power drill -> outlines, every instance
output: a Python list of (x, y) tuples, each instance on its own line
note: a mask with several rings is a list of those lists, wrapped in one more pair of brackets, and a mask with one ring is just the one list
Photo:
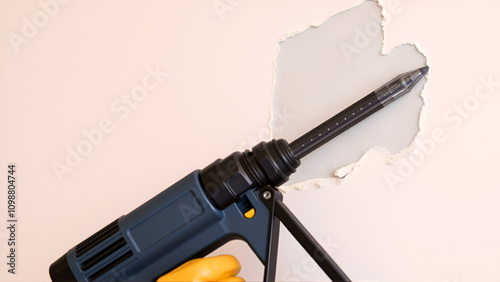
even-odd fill
[(265, 266), (264, 281), (274, 281), (279, 220), (284, 224), (332, 280), (351, 281), (283, 204), (277, 187), (285, 183), (300, 164), (301, 158), (409, 91), (429, 71), (427, 66), (400, 75), (291, 143), (281, 139), (262, 142), (243, 152), (235, 152), (223, 159), (219, 159), (200, 170), (195, 170), (176, 183), (128, 214), (119, 218), (70, 250), (51, 265), (49, 270), (52, 281), (153, 281), (191, 259), (205, 256), (230, 240), (239, 239), (245, 240)]

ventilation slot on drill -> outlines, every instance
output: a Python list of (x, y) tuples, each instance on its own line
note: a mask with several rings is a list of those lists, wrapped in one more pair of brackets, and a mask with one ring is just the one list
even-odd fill
[(108, 238), (112, 235), (119, 231), (118, 223), (118, 219), (113, 222), (99, 231), (81, 243), (76, 246), (75, 252), (75, 256), (78, 257), (82, 255)]
[(120, 239), (118, 240), (98, 253), (87, 260), (81, 265), (81, 271), (85, 271), (89, 269), (93, 266), (124, 246), (126, 245), (126, 241), (122, 238), (118, 238)]
[(75, 255), (77, 258), (77, 262), (82, 272), (92, 281), (106, 274), (134, 255), (131, 249), (127, 246), (127, 242), (121, 235), (118, 224), (118, 220), (116, 220), (75, 247)]
[(93, 281), (109, 271), (123, 262), (134, 255), (132, 251), (129, 251), (127, 252), (110, 263), (95, 273), (90, 276), (90, 281)]

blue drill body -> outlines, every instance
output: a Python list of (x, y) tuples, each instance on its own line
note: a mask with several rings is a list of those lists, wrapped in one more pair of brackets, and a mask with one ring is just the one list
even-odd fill
[[(199, 171), (197, 170), (188, 175), (144, 204), (128, 214), (119, 218), (112, 226), (105, 227), (109, 231), (82, 243), (68, 252), (65, 257), (77, 281), (152, 281), (186, 261), (206, 254), (232, 239), (244, 239), (263, 263), (265, 256), (269, 214), (268, 209), (258, 200), (258, 193), (254, 190), (247, 191), (241, 198), (242, 200), (222, 210), (217, 209), (207, 197), (200, 182)], [(246, 218), (244, 214), (250, 206), (256, 210), (254, 218)], [(81, 249), (86, 247), (90, 243), (93, 247), (82, 253)], [(116, 246), (111, 252), (105, 252)]]

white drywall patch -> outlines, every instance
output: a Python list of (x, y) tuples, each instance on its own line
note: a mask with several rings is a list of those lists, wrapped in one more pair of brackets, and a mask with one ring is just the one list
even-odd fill
[[(397, 75), (426, 65), (426, 58), (413, 44), (406, 44), (396, 47), (387, 54), (383, 54), (383, 22), (382, 9), (377, 2), (367, 1), (358, 6), (329, 18), (323, 24), (309, 28), (280, 42), (276, 60), (274, 92), (271, 113), (271, 127), (273, 138), (284, 138), (290, 142), (374, 90)], [(300, 169), (293, 175), (288, 183), (299, 189), (308, 184), (319, 186), (332, 181), (341, 181), (359, 165), (363, 155), (370, 149), (378, 150), (386, 154), (388, 162), (411, 149), (412, 144), (419, 131), (420, 114), (424, 103), (421, 94), (425, 83), (425, 78), (411, 92), (342, 134), (304, 158)], [(279, 121), (284, 113), (291, 122), (284, 127)], [(383, 14), (387, 17), (392, 11), (384, 10)]]

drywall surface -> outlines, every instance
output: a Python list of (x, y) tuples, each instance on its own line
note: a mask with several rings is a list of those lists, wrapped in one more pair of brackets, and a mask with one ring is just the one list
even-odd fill
[[(397, 75), (425, 65), (425, 56), (412, 44), (403, 44), (393, 49), (387, 54), (382, 54), (383, 39), (381, 7), (376, 2), (366, 1), (358, 6), (333, 16), (317, 27), (311, 27), (286, 39), (279, 44), (279, 53), (276, 60), (274, 94), (272, 104), (271, 128), (274, 138), (284, 138), (290, 142), (374, 90)], [(395, 155), (407, 150), (419, 131), (419, 122), (423, 101), (421, 94), (426, 79), (422, 79), (409, 93), (321, 147), (302, 160), (302, 167), (291, 177), (288, 185), (315, 178), (332, 178), (341, 179), (350, 173), (367, 150), (374, 148), (387, 155), (387, 160), (391, 161)], [(280, 121), (284, 114), (291, 121), (285, 127)], [(320, 185), (325, 182), (315, 180), (313, 184)], [(310, 181), (293, 186), (302, 187)]]

